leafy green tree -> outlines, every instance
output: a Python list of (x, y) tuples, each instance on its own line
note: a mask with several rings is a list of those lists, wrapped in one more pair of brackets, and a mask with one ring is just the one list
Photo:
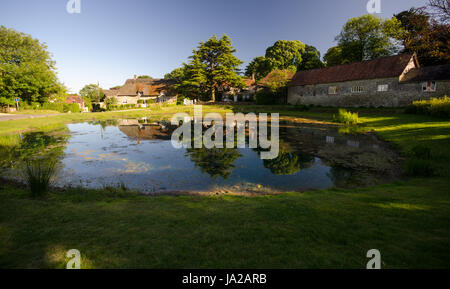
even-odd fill
[(398, 14), (394, 15), (400, 22), (405, 32), (402, 36), (401, 40), (402, 40), (405, 52), (416, 52), (419, 58), (419, 62), (423, 65), (432, 65), (450, 63), (450, 26), (447, 24), (441, 24), (432, 19), (428, 13), (422, 8), (418, 9), (412, 8), (410, 10), (404, 11)]
[(91, 102), (99, 102), (104, 99), (105, 95), (103, 90), (96, 84), (90, 84), (85, 86), (80, 90), (79, 94), (84, 98), (91, 100)]
[(147, 75), (142, 75), (137, 77), (139, 79), (150, 79), (151, 77)]
[(283, 70), (275, 69), (267, 76), (261, 84), (262, 84), (272, 92), (275, 93), (277, 92), (281, 89), (286, 87), (288, 83), (292, 78), (293, 76), (293, 72), (287, 69)]
[(273, 46), (267, 48), (266, 52), (265, 57), (269, 63), (271, 70), (278, 69), (286, 69), (291, 70), (295, 72), (300, 65), (302, 61), (302, 55), (306, 49), (306, 45), (300, 41), (296, 40), (290, 41), (284, 40), (280, 40), (275, 42)]
[(260, 80), (266, 76), (271, 70), (269, 61), (263, 56), (261, 56), (254, 58), (247, 66), (245, 72), (245, 76), (249, 77), (253, 77), (254, 76), (256, 80)]
[(0, 105), (10, 105), (14, 103), (14, 98), (19, 97), (21, 100), (29, 103), (36, 102), (42, 103), (47, 102), (52, 95), (65, 93), (65, 87), (58, 81), (55, 69), (55, 62), (51, 59), (51, 55), (47, 50), (47, 46), (41, 43), (29, 35), (1, 26), (0, 29)]
[(245, 74), (248, 78), (254, 75), (256, 80), (261, 80), (273, 70), (283, 70), (287, 69), (295, 72), (298, 70), (306, 70), (325, 67), (321, 59), (320, 52), (313, 46), (307, 45), (297, 40), (293, 41), (280, 40), (266, 50), (266, 55), (254, 58), (248, 65), (246, 68)]
[(207, 42), (201, 42), (196, 52), (199, 61), (203, 64), (204, 70), (204, 74), (206, 77), (206, 85), (212, 101), (215, 102), (216, 91), (220, 89), (224, 90), (227, 87), (243, 87), (244, 85), (242, 78), (238, 75), (239, 71), (239, 67), (243, 62), (237, 58), (234, 54), (236, 50), (232, 45), (232, 41), (227, 35), (223, 35), (219, 40), (214, 34)]
[(177, 83), (182, 81), (184, 79), (185, 73), (185, 68), (184, 66), (175, 69), (169, 73), (165, 74), (164, 79), (169, 80), (173, 80), (177, 82)]
[(206, 64), (202, 63), (198, 54), (196, 50), (194, 50), (189, 63), (184, 65), (181, 70), (177, 71), (172, 77), (178, 77), (178, 84), (174, 85), (180, 95), (192, 99), (196, 99), (200, 98), (204, 96), (207, 90)]
[(389, 56), (398, 53), (401, 48), (400, 42), (395, 39), (400, 39), (404, 32), (399, 21), (395, 18), (383, 20), (382, 18), (369, 14), (355, 18), (351, 18), (344, 26), (341, 32), (336, 38), (338, 46), (342, 48), (342, 58), (351, 62), (357, 62), (365, 60), (369, 60), (385, 56)]
[(347, 63), (351, 62), (349, 60), (344, 58), (342, 50), (342, 47), (338, 46), (336, 46), (328, 49), (327, 53), (324, 56), (324, 60), (326, 64), (328, 67)]
[(298, 65), (297, 70), (301, 71), (302, 70), (309, 70), (313, 69), (322, 68), (326, 65), (321, 61), (321, 56), (320, 52), (316, 47), (312, 46), (306, 44), (304, 52), (302, 54), (302, 60), (300, 64)]
[(108, 110), (111, 110), (113, 106), (117, 105), (118, 101), (116, 97), (112, 96), (114, 97), (109, 97), (104, 99), (106, 100), (104, 101), (106, 106)]

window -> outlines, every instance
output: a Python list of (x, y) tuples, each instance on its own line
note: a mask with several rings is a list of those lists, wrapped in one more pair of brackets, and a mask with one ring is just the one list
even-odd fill
[(388, 91), (389, 87), (388, 84), (380, 84), (382, 85), (378, 85), (377, 91), (380, 92), (384, 92)]
[(435, 92), (436, 90), (436, 83), (433, 81), (430, 81), (422, 83), (422, 91), (425, 92)]
[(127, 98), (124, 98), (123, 100), (123, 104), (127, 104)]
[(332, 95), (337, 94), (338, 90), (338, 87), (336, 86), (330, 86), (328, 89), (328, 94)]
[(351, 88), (351, 92), (354, 93), (360, 93), (364, 92), (364, 87), (360, 86), (355, 86)]

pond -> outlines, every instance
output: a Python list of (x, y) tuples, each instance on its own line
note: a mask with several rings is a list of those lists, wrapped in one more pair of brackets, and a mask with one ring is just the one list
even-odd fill
[(80, 186), (88, 188), (101, 188), (109, 186), (121, 186), (149, 194), (177, 192), (242, 193), (269, 193), (287, 191), (301, 191), (334, 187), (348, 187), (365, 185), (388, 181), (396, 177), (397, 156), (387, 145), (372, 134), (351, 134), (343, 132), (341, 128), (334, 125), (318, 123), (304, 123), (293, 120), (280, 122), (280, 152), (278, 157), (272, 160), (261, 160), (259, 149), (241, 148), (209, 149), (189, 149), (185, 148), (177, 149), (172, 146), (171, 137), (175, 127), (163, 122), (151, 122), (146, 119), (126, 119), (122, 120), (98, 121), (68, 124), (64, 133), (55, 133), (47, 134), (36, 132), (19, 136), (19, 146), (15, 151), (15, 155), (10, 162), (3, 162), (4, 174), (11, 178), (18, 177), (19, 162), (35, 154), (42, 153), (58, 159), (59, 172), (55, 180), (55, 185), (60, 187), (71, 186)]

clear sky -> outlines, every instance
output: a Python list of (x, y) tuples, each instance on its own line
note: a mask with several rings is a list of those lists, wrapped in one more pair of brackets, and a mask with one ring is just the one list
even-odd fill
[[(69, 14), (66, 10), (67, 0), (0, 0), (0, 25), (29, 34), (47, 44), (56, 61), (59, 77), (72, 92), (77, 92), (86, 84), (98, 82), (105, 88), (123, 84), (127, 78), (132, 78), (134, 74), (147, 75), (158, 78), (184, 63), (200, 40), (206, 40), (213, 34), (221, 35), (225, 33), (230, 36), (237, 51), (237, 56), (247, 63), (253, 58), (264, 54), (266, 48), (278, 40), (298, 40), (317, 47), (323, 55), (328, 48), (335, 45), (334, 38), (340, 31), (343, 25), (349, 18), (367, 14), (366, 5), (369, 0), (195, 0), (81, 0), (81, 14)], [(382, 18), (391, 17), (395, 13), (414, 7), (424, 6), (427, 0), (381, 0)]]

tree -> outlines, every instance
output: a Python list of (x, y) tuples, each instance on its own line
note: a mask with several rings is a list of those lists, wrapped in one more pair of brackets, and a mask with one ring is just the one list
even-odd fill
[(256, 80), (259, 80), (265, 77), (271, 70), (269, 61), (263, 56), (261, 56), (254, 58), (247, 66), (245, 72), (245, 76), (249, 77), (253, 77), (254, 76)]
[(249, 63), (244, 74), (248, 77), (252, 77), (254, 75), (256, 80), (260, 80), (269, 74), (272, 70), (290, 70), (294, 72), (298, 70), (307, 70), (325, 67), (321, 60), (320, 53), (314, 46), (307, 45), (297, 40), (292, 41), (280, 40), (275, 42), (273, 46), (267, 48), (265, 56), (256, 57)]
[(344, 58), (342, 50), (342, 47), (338, 46), (336, 46), (328, 49), (327, 53), (324, 56), (324, 61), (326, 62), (326, 66), (330, 67), (331, 66), (341, 65), (342, 64), (349, 63), (350, 61)]
[(351, 18), (344, 26), (341, 32), (336, 38), (338, 45), (342, 50), (342, 58), (351, 62), (359, 62), (359, 61), (375, 59), (380, 57), (393, 55), (399, 52), (402, 47), (397, 39), (401, 39), (403, 31), (400, 21), (395, 18), (384, 20), (382, 18), (369, 14), (355, 18)]
[(321, 56), (320, 51), (318, 51), (316, 47), (312, 46), (306, 44), (304, 52), (302, 54), (302, 60), (300, 64), (298, 65), (297, 70), (309, 70), (313, 69), (322, 68), (326, 65), (321, 61)]
[(286, 88), (286, 87), (288, 83), (292, 78), (294, 73), (290, 70), (286, 69), (285, 70), (281, 70), (275, 69), (267, 76), (266, 77), (260, 84), (262, 84), (267, 88), (273, 93), (277, 93), (281, 89)]
[(18, 97), (23, 101), (30, 103), (34, 102), (45, 103), (53, 94), (65, 94), (65, 87), (58, 81), (55, 69), (55, 62), (51, 59), (51, 55), (47, 50), (47, 46), (34, 39), (29, 35), (1, 26), (0, 27), (0, 105), (10, 105), (14, 103), (14, 99)]
[(137, 77), (139, 79), (150, 79), (151, 77), (147, 75), (142, 75)]
[(172, 80), (178, 83), (179, 81), (180, 83), (182, 79), (183, 80), (185, 73), (185, 68), (184, 66), (175, 69), (169, 73), (165, 74), (164, 79), (168, 80)]
[(287, 69), (291, 70), (295, 72), (300, 65), (302, 61), (302, 55), (305, 51), (306, 45), (300, 41), (296, 40), (290, 41), (284, 40), (280, 40), (275, 42), (273, 46), (267, 48), (265, 57), (269, 63), (270, 71), (276, 69)]
[(443, 24), (439, 23), (430, 17), (430, 15), (422, 8), (412, 8), (409, 10), (405, 11), (393, 16), (400, 21), (405, 32), (402, 36), (401, 41), (403, 42), (404, 52), (416, 52), (422, 65), (432, 65), (448, 63), (450, 62), (450, 53), (449, 49), (450, 45), (450, 29), (448, 24)]
[(104, 100), (105, 95), (102, 89), (96, 84), (91, 84), (84, 86), (78, 93), (84, 98), (91, 100), (91, 102), (100, 102), (103, 98)]
[(196, 50), (194, 50), (192, 55), (188, 64), (183, 64), (182, 69), (174, 73), (171, 77), (178, 77), (177, 83), (175, 87), (179, 94), (185, 97), (192, 99), (197, 99), (203, 97), (207, 91), (207, 87), (206, 64), (202, 63), (198, 54)]
[(448, 0), (429, 0), (428, 7), (431, 10), (432, 14), (442, 21), (444, 24), (449, 22), (450, 20), (450, 1)]
[(243, 87), (244, 85), (240, 76), (238, 75), (239, 67), (243, 62), (233, 55), (237, 51), (232, 45), (232, 41), (227, 35), (223, 35), (219, 40), (214, 34), (209, 40), (205, 42), (201, 42), (195, 54), (201, 64), (203, 64), (204, 72), (206, 79), (206, 84), (212, 101), (214, 102), (217, 90), (232, 86), (233, 87)]

